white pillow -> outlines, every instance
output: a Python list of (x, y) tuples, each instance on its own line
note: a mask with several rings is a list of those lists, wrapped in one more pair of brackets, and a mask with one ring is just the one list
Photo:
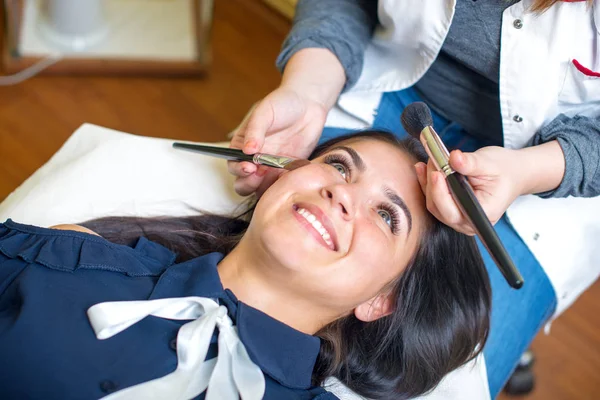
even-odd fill
[(0, 220), (12, 219), (17, 222), (46, 226), (64, 223), (75, 223), (102, 216), (131, 215), (147, 216), (196, 214), (200, 210), (222, 213), (231, 212), (244, 200), (233, 191), (233, 177), (227, 172), (226, 161), (171, 148), (172, 140), (136, 136), (85, 123), (73, 134), (55, 155), (0, 204)]
[[(0, 222), (10, 218), (17, 222), (42, 226), (82, 222), (96, 217), (132, 215), (138, 216), (183, 215), (197, 214), (200, 210), (225, 214), (234, 211), (244, 200), (233, 191), (233, 178), (227, 171), (225, 160), (173, 149), (171, 140), (136, 136), (85, 123), (73, 134), (55, 155), (0, 204)], [(486, 400), (490, 398), (483, 355), (470, 363), (449, 374), (435, 390), (419, 400)], [(326, 387), (344, 400), (363, 399), (334, 379), (328, 381)]]

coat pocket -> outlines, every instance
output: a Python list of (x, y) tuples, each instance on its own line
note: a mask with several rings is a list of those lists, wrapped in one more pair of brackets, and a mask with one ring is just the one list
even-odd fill
[(574, 59), (572, 59), (567, 66), (567, 70), (563, 86), (558, 99), (559, 104), (566, 105), (592, 105), (596, 103), (595, 107), (600, 107), (600, 71), (593, 70)]

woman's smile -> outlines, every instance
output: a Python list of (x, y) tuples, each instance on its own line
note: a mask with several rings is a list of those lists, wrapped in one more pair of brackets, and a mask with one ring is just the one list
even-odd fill
[(337, 251), (338, 248), (336, 232), (331, 221), (321, 209), (315, 205), (306, 203), (294, 204), (293, 211), (295, 217), (311, 234), (319, 243), (333, 251)]

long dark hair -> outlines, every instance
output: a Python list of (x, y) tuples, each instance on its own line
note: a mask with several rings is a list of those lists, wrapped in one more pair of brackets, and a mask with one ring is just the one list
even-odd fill
[[(488, 335), (491, 298), (488, 276), (474, 239), (456, 232), (429, 215), (420, 245), (407, 268), (391, 285), (395, 306), (392, 314), (372, 322), (362, 322), (352, 314), (337, 320), (322, 328), (316, 335), (323, 340), (313, 375), (313, 384), (318, 385), (332, 375), (357, 393), (372, 399), (403, 399), (418, 396), (434, 388), (447, 373), (469, 361), (481, 352)], [(129, 245), (142, 235), (177, 252), (180, 261), (216, 251), (227, 254), (236, 246), (247, 228), (252, 211), (251, 207), (232, 218), (207, 214), (188, 217), (161, 217), (155, 218), (111, 217), (94, 220), (81, 224), (111, 241)], [(419, 161), (426, 161), (427, 156), (419, 142), (411, 138), (399, 140), (391, 134), (378, 131), (365, 131), (332, 139), (316, 148), (310, 158), (315, 158), (337, 143), (356, 138), (382, 141), (395, 145)]]

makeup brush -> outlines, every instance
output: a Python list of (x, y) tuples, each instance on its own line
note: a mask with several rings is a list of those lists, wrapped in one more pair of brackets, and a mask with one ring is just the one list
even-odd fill
[(290, 171), (303, 166), (310, 164), (309, 160), (260, 153), (256, 153), (251, 155), (245, 154), (242, 150), (222, 147), (178, 142), (174, 142), (172, 146), (174, 148), (196, 152), (215, 157), (233, 161), (244, 161), (251, 162), (258, 165), (263, 165), (271, 167), (284, 169)]
[(473, 190), (466, 177), (455, 171), (449, 166), (449, 153), (433, 127), (433, 120), (428, 106), (422, 102), (415, 102), (407, 106), (402, 113), (401, 120), (404, 129), (413, 137), (421, 141), (437, 169), (444, 173), (454, 199), (462, 213), (470, 222), (506, 280), (511, 287), (518, 289), (523, 285), (524, 281), (520, 273), (514, 264), (476, 197)]

